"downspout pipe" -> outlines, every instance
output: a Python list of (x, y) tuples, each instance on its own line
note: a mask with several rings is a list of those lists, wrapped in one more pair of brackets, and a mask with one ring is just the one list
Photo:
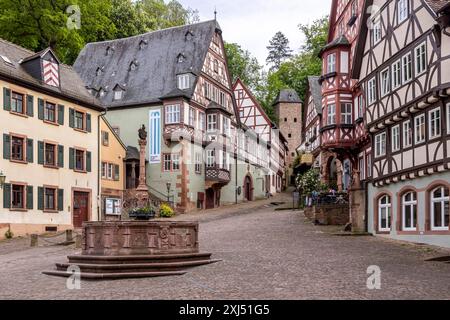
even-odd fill
[(102, 205), (101, 200), (101, 162), (102, 164), (101, 157), (101, 118), (107, 114), (108, 109), (106, 106), (104, 110), (98, 116), (97, 127), (98, 125), (98, 135), (97, 140), (98, 146), (97, 155), (98, 159), (97, 168), (98, 173), (97, 178), (97, 200), (100, 205), (97, 206), (97, 220), (101, 222), (101, 214), (100, 209)]

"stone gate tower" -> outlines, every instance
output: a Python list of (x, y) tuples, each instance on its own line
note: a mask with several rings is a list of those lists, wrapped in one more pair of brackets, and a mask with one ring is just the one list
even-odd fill
[(303, 103), (295, 90), (291, 89), (285, 89), (280, 91), (273, 105), (278, 122), (279, 128), (281, 132), (287, 140), (289, 149), (286, 159), (287, 167), (287, 172), (286, 177), (288, 185), (294, 185), (295, 180), (294, 173), (293, 163), (296, 156), (296, 148), (301, 145), (302, 123), (302, 113)]

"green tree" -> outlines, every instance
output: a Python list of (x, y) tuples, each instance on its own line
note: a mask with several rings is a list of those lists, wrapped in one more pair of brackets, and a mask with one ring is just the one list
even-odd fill
[(272, 71), (279, 68), (281, 65), (281, 63), (292, 56), (292, 51), (289, 46), (289, 41), (287, 37), (281, 32), (277, 32), (272, 39), (271, 39), (267, 48), (269, 50), (269, 54), (266, 61), (268, 64), (272, 66), (271, 69)]

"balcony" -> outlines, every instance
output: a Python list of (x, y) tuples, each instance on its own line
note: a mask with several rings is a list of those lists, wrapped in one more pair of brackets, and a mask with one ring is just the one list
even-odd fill
[(216, 184), (226, 185), (227, 184), (231, 181), (231, 176), (230, 171), (222, 168), (216, 165), (214, 166), (206, 166), (205, 173), (205, 180), (213, 185)]
[(334, 149), (346, 149), (354, 147), (355, 141), (355, 126), (352, 124), (341, 124), (337, 125), (330, 125), (323, 127), (320, 131), (322, 135), (322, 142), (321, 144), (323, 148)]
[(201, 130), (197, 130), (193, 127), (185, 124), (167, 124), (164, 128), (164, 140), (167, 142), (179, 142), (183, 140), (192, 141), (192, 142), (197, 141), (201, 144), (205, 139), (205, 135)]

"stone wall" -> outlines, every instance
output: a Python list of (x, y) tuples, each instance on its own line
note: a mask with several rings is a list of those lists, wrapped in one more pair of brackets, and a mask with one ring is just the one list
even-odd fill
[(335, 204), (331, 205), (325, 205), (309, 207), (305, 208), (304, 213), (307, 218), (314, 222), (317, 222), (322, 225), (345, 225), (349, 222), (350, 218), (349, 213), (349, 205), (347, 204), (342, 205)]

